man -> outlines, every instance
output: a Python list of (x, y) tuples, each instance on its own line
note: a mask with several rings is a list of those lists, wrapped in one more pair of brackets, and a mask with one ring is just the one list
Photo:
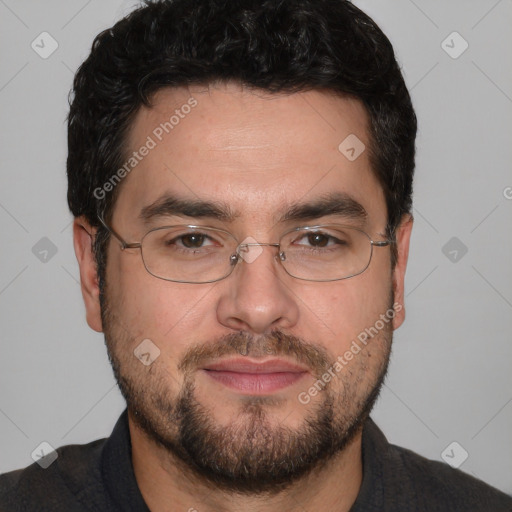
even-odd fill
[(44, 470), (38, 464), (0, 477), (1, 511), (294, 511), (512, 511), (512, 498), (442, 463), (429, 461), (407, 450), (390, 445), (369, 416), (386, 374), (393, 333), (404, 321), (404, 280), (412, 225), (411, 204), (416, 118), (389, 41), (369, 17), (344, 0), (236, 1), (175, 0), (149, 3), (95, 38), (91, 54), (76, 74), (69, 118), (68, 201), (74, 216), (74, 241), (89, 326), (104, 333), (110, 359), (127, 407), (109, 439), (58, 449), (58, 458)]

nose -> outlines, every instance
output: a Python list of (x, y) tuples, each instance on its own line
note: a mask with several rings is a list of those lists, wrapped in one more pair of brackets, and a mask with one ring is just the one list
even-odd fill
[(232, 273), (222, 285), (222, 293), (217, 306), (217, 313), (218, 321), (223, 325), (235, 330), (245, 330), (255, 334), (261, 334), (277, 328), (289, 329), (297, 323), (299, 316), (299, 310), (296, 298), (291, 289), (290, 285), (291, 278), (280, 267), (278, 251), (279, 244), (267, 244), (249, 243), (240, 245), (238, 262)]

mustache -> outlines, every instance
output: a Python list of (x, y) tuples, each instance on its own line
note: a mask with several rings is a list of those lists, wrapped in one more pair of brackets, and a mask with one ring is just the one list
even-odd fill
[(274, 330), (267, 334), (258, 336), (244, 331), (235, 332), (220, 337), (210, 343), (205, 343), (191, 347), (186, 353), (177, 368), (185, 373), (189, 373), (200, 368), (211, 361), (227, 355), (257, 358), (268, 356), (282, 356), (293, 359), (297, 362), (307, 366), (315, 376), (319, 377), (333, 364), (327, 353), (323, 348), (308, 342), (301, 338), (286, 334), (279, 330)]

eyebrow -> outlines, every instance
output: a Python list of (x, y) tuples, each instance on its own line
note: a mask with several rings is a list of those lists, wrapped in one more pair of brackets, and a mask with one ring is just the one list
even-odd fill
[(328, 194), (316, 199), (312, 202), (292, 205), (284, 214), (281, 218), (279, 222), (314, 220), (326, 216), (334, 215), (361, 222), (362, 223), (367, 222), (368, 214), (365, 208), (349, 194), (340, 192)]
[(194, 218), (211, 218), (226, 222), (231, 222), (240, 215), (235, 212), (226, 204), (206, 200), (181, 198), (171, 195), (164, 195), (153, 203), (143, 208), (140, 213), (139, 217), (146, 225), (156, 218), (166, 216), (184, 216)]
[[(214, 219), (229, 223), (240, 217), (242, 212), (233, 210), (228, 204), (216, 201), (181, 198), (170, 194), (166, 194), (141, 210), (139, 217), (144, 223), (148, 224), (155, 219), (160, 217), (173, 216)], [(364, 223), (368, 217), (366, 209), (357, 201), (347, 193), (338, 192), (327, 194), (310, 202), (293, 204), (287, 207), (278, 219), (278, 223), (313, 220), (332, 215)]]

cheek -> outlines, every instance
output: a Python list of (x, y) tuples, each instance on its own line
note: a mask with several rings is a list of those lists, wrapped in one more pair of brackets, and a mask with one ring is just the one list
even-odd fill
[(376, 324), (384, 313), (384, 316), (390, 307), (390, 292), (392, 284), (389, 268), (376, 265), (360, 275), (345, 281), (336, 282), (320, 291), (315, 298), (311, 297), (303, 301), (315, 304), (314, 310), (325, 325), (326, 331), (331, 333), (328, 337), (331, 341), (328, 348), (330, 352), (338, 354), (342, 353), (358, 335)]
[(135, 346), (146, 338), (152, 340), (164, 354), (174, 355), (186, 350), (191, 338), (197, 339), (197, 333), (204, 328), (204, 324), (208, 319), (208, 311), (214, 311), (214, 306), (211, 302), (212, 293), (210, 292), (215, 283), (203, 285), (191, 285), (168, 282), (151, 276), (135, 258), (112, 260), (107, 272), (108, 296), (109, 305), (120, 325), (129, 334)]

